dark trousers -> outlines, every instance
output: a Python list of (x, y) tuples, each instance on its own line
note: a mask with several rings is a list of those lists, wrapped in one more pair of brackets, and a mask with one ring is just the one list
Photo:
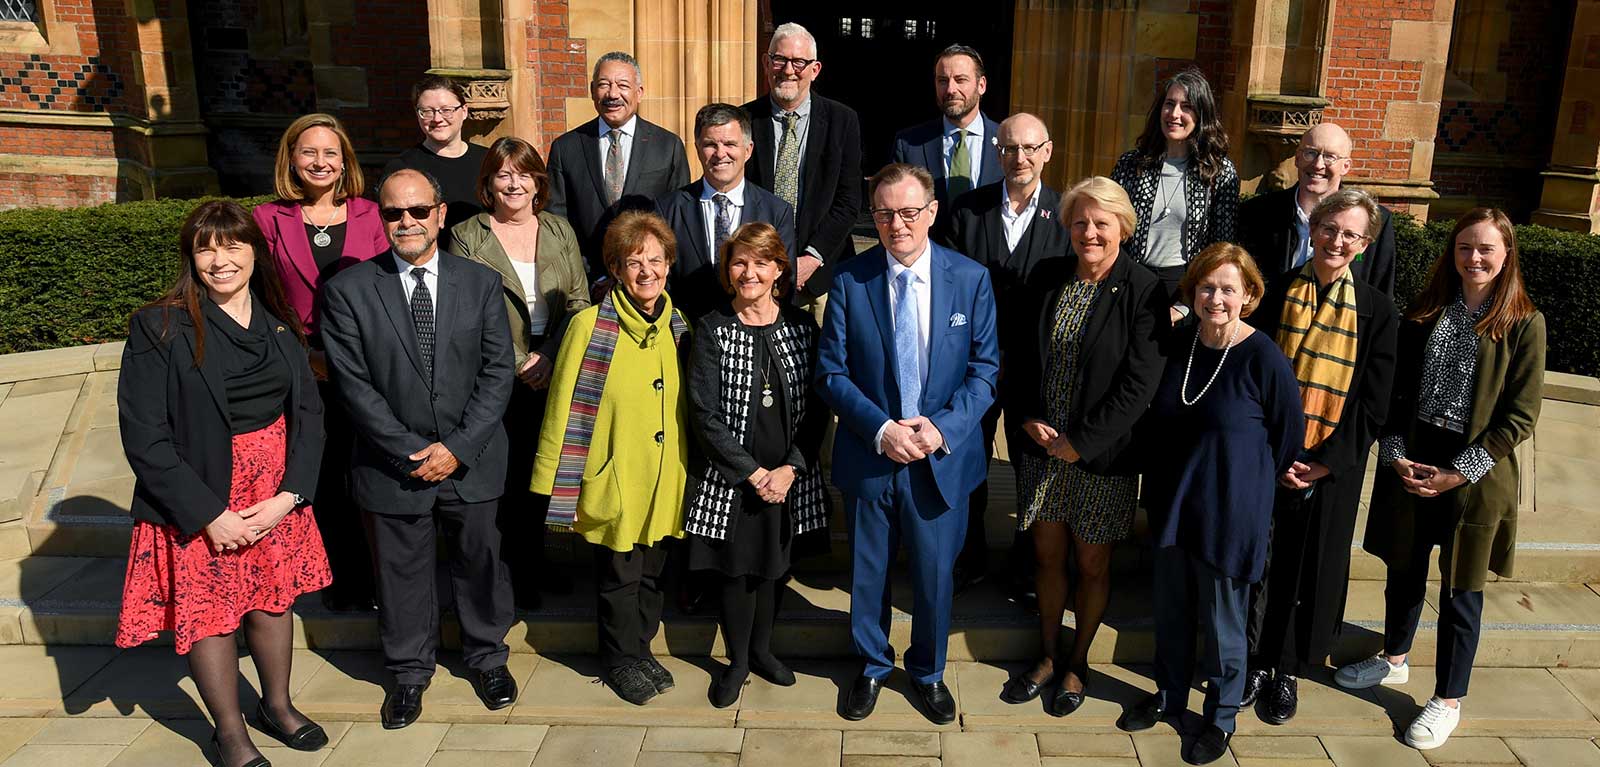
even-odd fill
[(736, 669), (749, 669), (752, 660), (769, 664), (772, 659), (771, 642), (777, 610), (776, 581), (752, 576), (723, 577), (721, 591), (720, 620), (730, 666)]
[[(1449, 506), (1439, 498), (1416, 501), (1418, 523), (1413, 550), (1402, 567), (1388, 567), (1385, 592), (1385, 652), (1390, 655), (1406, 654), (1410, 651), (1423, 610), (1431, 551), (1438, 537), (1426, 533), (1442, 531), (1442, 524), (1423, 524), (1424, 514), (1445, 513)], [(1436, 678), (1435, 695), (1442, 698), (1466, 697), (1479, 640), (1484, 602), (1482, 592), (1450, 589), (1448, 582), (1441, 582), (1438, 603)]]
[(498, 521), (503, 543), (502, 558), (508, 567), (512, 589), (518, 602), (524, 602), (537, 594), (545, 564), (545, 519), (550, 496), (530, 492), (530, 486), (534, 460), (545, 410), (546, 391), (536, 391), (517, 381), (503, 422), (510, 438), (505, 488), (499, 504)]
[(952, 570), (966, 530), (968, 514), (964, 498), (959, 506), (946, 509), (929, 469), (924, 460), (895, 470), (889, 491), (877, 499), (845, 498), (852, 551), (851, 592), (851, 631), (854, 648), (865, 661), (864, 675), (879, 679), (887, 678), (895, 663), (888, 640), (892, 615), (890, 572), (900, 541), (907, 543), (912, 579), (913, 597), (911, 646), (905, 654), (905, 666), (915, 682), (925, 684), (943, 679), (954, 586)]
[(1229, 733), (1235, 731), (1235, 719), (1243, 692), (1247, 658), (1245, 631), (1248, 584), (1241, 579), (1230, 578), (1176, 546), (1166, 546), (1155, 551), (1154, 596), (1156, 647), (1154, 677), (1166, 711), (1185, 709), (1195, 667), (1195, 634), (1198, 619), (1206, 623), (1204, 649), (1199, 663), (1208, 682), (1203, 714), (1206, 721)]
[(320, 380), (317, 385), (324, 407), (325, 442), (318, 483), (313, 501), (313, 511), (328, 557), (333, 581), (327, 590), (333, 602), (350, 603), (370, 600), (375, 592), (372, 554), (360, 517), (348, 491), (348, 479), (354, 442), (354, 433), (333, 384)]
[(442, 533), (447, 541), (449, 581), (454, 591), (464, 659), (469, 668), (482, 671), (506, 664), (509, 649), (504, 640), (515, 615), (505, 566), (499, 556), (501, 541), (495, 522), (498, 502), (467, 503), (456, 497), (451, 480), (442, 483), (431, 514), (415, 516), (386, 515), (369, 509), (364, 515), (376, 556), (380, 636), (387, 666), (398, 684), (425, 684), (435, 671), (439, 629), (439, 602), (436, 587), (437, 533)]
[(659, 628), (663, 605), (661, 578), (668, 558), (667, 543), (662, 541), (653, 546), (636, 545), (629, 552), (617, 552), (602, 546), (593, 546), (597, 587), (599, 652), (605, 668), (613, 668), (650, 655), (650, 644)]

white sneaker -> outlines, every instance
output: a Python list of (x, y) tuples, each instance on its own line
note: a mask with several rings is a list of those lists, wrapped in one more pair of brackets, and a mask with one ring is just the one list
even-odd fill
[(1458, 707), (1450, 707), (1437, 697), (1432, 697), (1406, 731), (1404, 740), (1407, 744), (1419, 750), (1429, 750), (1443, 746), (1459, 723), (1461, 714), (1458, 701)]
[(1409, 680), (1409, 664), (1403, 660), (1398, 666), (1390, 664), (1385, 655), (1380, 655), (1338, 668), (1334, 677), (1337, 684), (1347, 689), (1365, 689), (1380, 685), (1403, 685)]

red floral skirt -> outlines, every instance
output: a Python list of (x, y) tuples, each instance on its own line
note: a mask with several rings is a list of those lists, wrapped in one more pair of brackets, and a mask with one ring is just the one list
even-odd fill
[[(244, 614), (257, 609), (278, 614), (288, 609), (299, 595), (326, 587), (332, 580), (325, 550), (310, 507), (299, 507), (283, 518), (266, 536), (238, 550), (216, 552), (204, 534), (186, 535), (172, 526), (136, 520), (132, 533), (116, 645), (127, 649), (153, 638), (161, 631), (173, 631), (178, 655), (187, 654), (196, 640), (235, 632)], [(228, 509), (241, 510), (277, 494), (285, 470), (286, 424), (282, 417), (266, 428), (232, 437), (233, 468)]]

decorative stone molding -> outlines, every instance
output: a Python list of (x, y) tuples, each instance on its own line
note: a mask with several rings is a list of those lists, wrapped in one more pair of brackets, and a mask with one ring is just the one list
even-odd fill
[(1323, 121), (1324, 110), (1332, 104), (1327, 98), (1276, 94), (1253, 94), (1248, 97), (1249, 120), (1248, 131), (1270, 142), (1275, 140), (1284, 144), (1296, 144), (1303, 134)]
[(508, 117), (511, 107), (509, 86), (512, 76), (512, 71), (501, 69), (474, 69), (432, 68), (427, 73), (447, 77), (462, 85), (467, 93), (468, 120), (483, 121), (498, 121)]

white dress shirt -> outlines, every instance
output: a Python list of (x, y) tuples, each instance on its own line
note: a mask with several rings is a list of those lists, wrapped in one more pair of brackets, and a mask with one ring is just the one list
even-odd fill
[[(715, 264), (718, 256), (715, 246), (715, 221), (717, 208), (713, 197), (718, 194), (702, 177), (702, 193), (699, 201), (699, 205), (709, 253), (709, 262)], [(731, 224), (729, 230), (730, 234), (739, 227), (742, 221), (742, 209), (744, 204), (745, 181), (742, 177), (731, 190), (721, 193), (728, 197), (731, 209)]]
[[(925, 244), (922, 254), (908, 267), (903, 265), (892, 255), (885, 253), (888, 266), (890, 327), (894, 326), (896, 306), (900, 297), (900, 284), (901, 274), (910, 271), (914, 276), (909, 287), (915, 297), (919, 314), (917, 320), (918, 334), (917, 353), (920, 379), (924, 382), (924, 390), (928, 376), (930, 351), (932, 250), (931, 241)], [(882, 454), (882, 440), (885, 429), (897, 419), (890, 418), (881, 425), (874, 440), (876, 449)]]
[(434, 310), (435, 318), (439, 313), (439, 303), (438, 276), (440, 265), (440, 260), (437, 249), (434, 254), (424, 263), (415, 266), (396, 255), (391, 255), (400, 273), (400, 279), (408, 306), (415, 289), (415, 278), (412, 274), (413, 270), (421, 270), (424, 274), (423, 280), (429, 292)]
[[(971, 176), (974, 188), (978, 187), (982, 169), (985, 121), (979, 111), (970, 124), (963, 129), (967, 131), (965, 139), (970, 159)], [(943, 118), (944, 135), (942, 141), (942, 157), (948, 177), (955, 141), (955, 132), (961, 128), (947, 118)]]
[(614, 130), (621, 130), (621, 150), (623, 167), (622, 171), (625, 180), (631, 157), (631, 151), (636, 135), (638, 119), (636, 114), (620, 128), (614, 129), (602, 118), (597, 120), (599, 128), (598, 141), (600, 164), (603, 173), (611, 141), (609, 134)]
[(1035, 189), (1020, 212), (1013, 212), (1012, 204), (1008, 193), (1002, 187), (1002, 200), (1001, 215), (1008, 252), (1014, 252), (1022, 236), (1028, 228), (1037, 210), (1042, 184), (1035, 187)]

